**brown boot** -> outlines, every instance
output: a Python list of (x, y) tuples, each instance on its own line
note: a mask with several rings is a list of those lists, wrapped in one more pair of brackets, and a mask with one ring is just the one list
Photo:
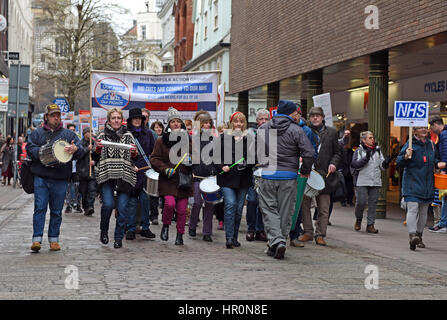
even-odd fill
[(354, 230), (356, 231), (360, 231), (361, 229), (361, 224), (362, 220), (360, 219), (356, 219), (355, 225), (354, 226)]
[(316, 237), (315, 241), (317, 245), (326, 246), (327, 244), (324, 239), (323, 237), (319, 236), (320, 237)]
[(305, 234), (301, 235), (298, 239), (298, 241), (305, 242), (312, 241), (313, 239), (313, 237), (307, 234)]
[(416, 232), (417, 237), (418, 236), (420, 240), (419, 239), (419, 244), (417, 244), (417, 247), (420, 248), (426, 248), (426, 247), (422, 240), (422, 233)]
[(415, 250), (417, 245), (419, 244), (420, 240), (418, 236), (414, 233), (410, 233), (409, 235), (410, 241), (409, 240), (410, 248), (411, 250)]
[(305, 246), (304, 243), (301, 242), (296, 239), (292, 240), (291, 238), (290, 242), (290, 246), (293, 247), (303, 247)]
[(370, 224), (372, 225), (368, 225), (366, 231), (368, 233), (372, 233), (377, 234), (378, 232), (378, 230), (374, 228), (374, 224)]

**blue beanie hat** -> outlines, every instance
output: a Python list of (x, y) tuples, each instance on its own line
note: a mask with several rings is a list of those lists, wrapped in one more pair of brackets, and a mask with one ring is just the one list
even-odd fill
[(277, 112), (279, 114), (289, 115), (296, 111), (298, 108), (297, 104), (291, 101), (287, 100), (280, 100), (278, 105)]

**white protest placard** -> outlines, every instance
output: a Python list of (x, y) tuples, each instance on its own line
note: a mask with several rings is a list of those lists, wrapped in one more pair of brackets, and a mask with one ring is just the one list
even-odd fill
[(399, 127), (412, 127), (421, 126), (426, 127), (428, 124), (429, 106), (429, 102), (417, 101), (395, 101), (394, 106), (394, 126)]
[(332, 110), (330, 93), (325, 93), (323, 94), (318, 95), (311, 97), (313, 98), (314, 106), (322, 108), (325, 115), (325, 125), (328, 127), (333, 127), (333, 123)]

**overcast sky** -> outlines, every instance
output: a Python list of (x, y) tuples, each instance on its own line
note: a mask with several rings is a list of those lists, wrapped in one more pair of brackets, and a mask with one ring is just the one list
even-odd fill
[(145, 2), (148, 0), (102, 0), (106, 7), (107, 3), (112, 3), (117, 4), (124, 8), (129, 10), (129, 14), (124, 14), (114, 17), (113, 22), (115, 25), (116, 30), (114, 31), (122, 34), (133, 26), (132, 20), (136, 19), (136, 14), (139, 12), (144, 12), (146, 9)]

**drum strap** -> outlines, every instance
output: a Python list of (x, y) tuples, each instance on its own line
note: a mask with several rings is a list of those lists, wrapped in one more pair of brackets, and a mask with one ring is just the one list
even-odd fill
[(142, 155), (144, 159), (147, 163), (149, 167), (152, 167), (143, 149), (137, 139), (135, 139), (135, 142), (139, 150), (139, 151)]

